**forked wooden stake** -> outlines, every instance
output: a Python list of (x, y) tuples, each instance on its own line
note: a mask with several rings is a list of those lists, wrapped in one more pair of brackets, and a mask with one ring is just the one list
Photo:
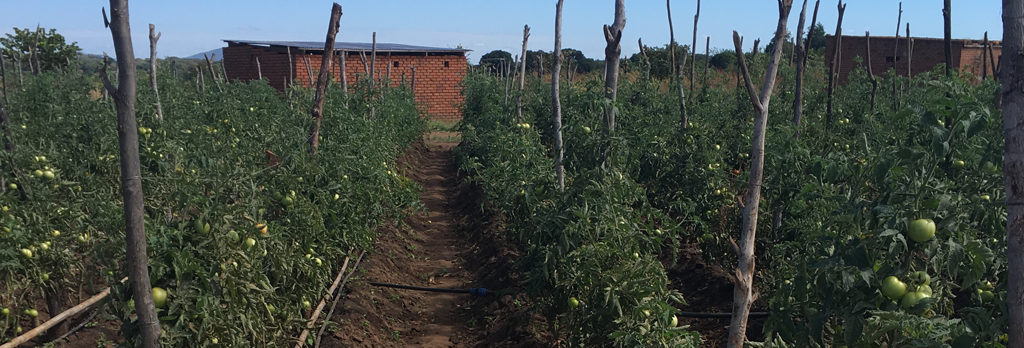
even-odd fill
[(564, 193), (564, 168), (563, 164), (564, 154), (564, 150), (562, 140), (562, 115), (561, 104), (559, 94), (559, 81), (560, 77), (562, 60), (561, 43), (561, 32), (563, 0), (559, 0), (556, 4), (555, 32), (553, 56), (552, 81), (553, 126), (555, 167), (557, 182), (557, 188)]
[[(782, 49), (775, 49), (771, 54), (763, 84), (759, 93), (755, 90), (744, 59), (742, 49), (742, 38), (734, 30), (734, 42), (740, 69), (746, 83), (746, 88), (755, 111), (749, 185), (744, 204), (738, 266), (735, 271), (736, 281), (734, 288), (733, 314), (731, 320), (728, 341), (728, 348), (743, 348), (748, 317), (751, 305), (756, 299), (753, 292), (753, 280), (755, 268), (754, 250), (761, 188), (763, 180), (765, 137), (770, 100), (774, 89), (776, 77), (781, 58)], [(792, 0), (778, 0), (779, 20), (773, 41), (774, 47), (781, 48), (784, 40), (788, 18), (792, 5)]]
[(871, 54), (870, 37), (870, 32), (865, 32), (865, 40), (866, 44), (865, 51), (866, 61), (868, 74), (870, 81), (872, 84), (872, 90), (870, 102), (870, 110), (872, 114), (874, 113), (876, 104), (876, 99), (878, 87), (878, 82), (876, 78), (873, 73)]
[[(109, 0), (112, 9), (109, 24), (117, 57), (118, 68), (125, 73), (119, 75), (119, 85), (115, 88), (107, 77), (105, 63), (101, 75), (102, 82), (116, 102), (121, 174), (121, 183), (126, 229), (126, 265), (129, 275), (129, 283), (135, 304), (137, 319), (135, 323), (141, 332), (141, 346), (145, 348), (155, 348), (160, 346), (159, 341), (161, 330), (153, 298), (148, 267), (147, 242), (144, 221), (145, 214), (139, 154), (139, 146), (135, 108), (137, 85), (135, 57), (131, 40), (128, 7), (128, 0)], [(105, 10), (103, 20), (107, 23)]]
[(342, 16), (342, 7), (337, 3), (333, 3), (332, 10), (322, 60), (316, 83), (316, 89), (314, 99), (314, 104), (311, 112), (313, 120), (308, 141), (310, 147), (309, 152), (314, 154), (318, 151), (320, 128), (322, 123), (324, 102), (326, 90), (329, 83), (329, 75), (333, 58), (336, 35), (339, 28), (340, 17)]
[(163, 121), (163, 115), (162, 108), (159, 96), (157, 80), (157, 63), (156, 48), (157, 42), (163, 33), (156, 33), (154, 24), (150, 24), (149, 27), (150, 53), (150, 76), (151, 86), (154, 93), (155, 103), (158, 119)]

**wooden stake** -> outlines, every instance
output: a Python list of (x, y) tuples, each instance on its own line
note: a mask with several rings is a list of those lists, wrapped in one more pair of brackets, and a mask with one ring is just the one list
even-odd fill
[(309, 55), (304, 53), (303, 56), (303, 61), (305, 65), (307, 73), (307, 77), (309, 81), (309, 86), (311, 87), (313, 86), (315, 82), (313, 79), (313, 71)]
[[(739, 64), (745, 80), (749, 96), (756, 112), (752, 137), (752, 145), (750, 179), (743, 214), (738, 266), (735, 272), (736, 280), (734, 291), (733, 311), (728, 339), (728, 348), (743, 348), (748, 317), (751, 305), (756, 299), (753, 292), (755, 265), (754, 253), (760, 196), (764, 172), (764, 152), (769, 105), (774, 87), (779, 64), (781, 59), (782, 49), (775, 49), (771, 54), (760, 94), (755, 90), (743, 58), (742, 39), (734, 30), (734, 42)], [(779, 20), (773, 41), (774, 47), (781, 48), (784, 40), (788, 18), (792, 5), (792, 0), (779, 0)]]
[(799, 129), (802, 111), (802, 86), (806, 54), (807, 56), (810, 49), (810, 38), (813, 34), (814, 21), (816, 20), (816, 13), (820, 0), (815, 3), (815, 18), (812, 19), (811, 27), (808, 31), (808, 39), (805, 44), (803, 38), (803, 31), (807, 7), (807, 0), (804, 0), (801, 12), (799, 16), (797, 36), (795, 51), (797, 56), (793, 108), (794, 114), (792, 119), (798, 130), (793, 137), (799, 137)]
[[(710, 36), (706, 36), (706, 43), (705, 62), (703, 74), (703, 88), (706, 90), (708, 82), (708, 73), (710, 62)], [(701, 93), (706, 93), (705, 91)]]
[(679, 98), (678, 101), (680, 109), (680, 129), (685, 130), (687, 127), (688, 121), (688, 117), (685, 105), (685, 96), (682, 90), (681, 68), (677, 67), (675, 54), (676, 48), (676, 42), (674, 39), (674, 31), (672, 22), (671, 7), (670, 0), (666, 0), (669, 29), (670, 29), (670, 75), (671, 73), (670, 83), (676, 86), (672, 86), (678, 89)]
[(2, 51), (0, 51), (0, 76), (2, 76), (3, 91), (4, 97), (5, 102), (9, 103), (9, 99), (7, 87), (8, 85), (6, 77), (6, 64), (3, 55)]
[(700, 12), (700, 0), (697, 0), (697, 7), (694, 19), (693, 35), (691, 47), (691, 53), (690, 76), (689, 80), (690, 84), (689, 89), (689, 94), (692, 95), (694, 88), (694, 81), (696, 58), (696, 46), (698, 23)]
[[(211, 73), (211, 77), (217, 86), (219, 91), (223, 92), (223, 88), (221, 87), (220, 82), (213, 67), (213, 62), (211, 58), (207, 57), (207, 56), (204, 52), (204, 57), (206, 61), (208, 68)], [(214, 55), (214, 60), (215, 58), (215, 52)]]
[(562, 115), (561, 104), (559, 94), (559, 83), (562, 60), (561, 43), (561, 32), (563, 0), (559, 0), (556, 4), (555, 32), (553, 56), (552, 81), (553, 124), (555, 168), (557, 180), (557, 187), (560, 192), (564, 192), (564, 168), (563, 164), (564, 154), (564, 150), (562, 140)]
[(645, 62), (645, 77), (648, 78), (650, 77), (650, 70), (651, 66), (650, 59), (646, 51), (646, 49), (642, 42), (642, 38), (638, 38), (638, 42), (640, 53), (641, 53), (643, 57), (643, 61)]
[(31, 48), (30, 53), (30, 59), (29, 64), (33, 75), (38, 75), (41, 71), (38, 49), (38, 45), (40, 40), (41, 28), (37, 23), (37, 28), (35, 32), (35, 39)]
[(989, 57), (993, 72), (993, 79), (998, 81), (1000, 79), (1001, 65), (1002, 56), (1000, 56), (1000, 65), (997, 65), (996, 62), (993, 49), (991, 43), (988, 47), (988, 57)]
[(373, 32), (372, 39), (371, 57), (369, 74), (371, 79), (371, 87), (375, 86), (373, 79), (374, 79), (376, 58), (376, 32)]
[(341, 87), (342, 91), (347, 92), (348, 90), (347, 68), (346, 66), (347, 62), (347, 58), (348, 52), (346, 51), (340, 51), (340, 61), (339, 70)]
[[(128, 6), (128, 0), (110, 0), (111, 12), (110, 28), (117, 57), (118, 71), (125, 71), (119, 75), (119, 85), (115, 88), (107, 78), (105, 63), (101, 77), (104, 85), (113, 97), (117, 108), (121, 177), (121, 188), (123, 200), (126, 229), (126, 265), (129, 275), (129, 283), (135, 303), (137, 318), (136, 324), (141, 332), (140, 339), (142, 348), (155, 348), (160, 346), (159, 339), (162, 330), (160, 326), (153, 298), (148, 267), (147, 242), (144, 221), (145, 216), (139, 156), (139, 146), (135, 108), (137, 80), (135, 58), (130, 33)], [(107, 23), (105, 11), (103, 20)]]
[(606, 42), (605, 55), (605, 73), (606, 77), (604, 86), (605, 98), (612, 102), (605, 110), (604, 117), (604, 130), (603, 134), (604, 138), (601, 146), (600, 163), (605, 164), (610, 156), (610, 145), (612, 134), (615, 129), (615, 120), (616, 116), (615, 105), (617, 98), (617, 84), (619, 76), (619, 67), (621, 52), (621, 44), (622, 32), (626, 23), (624, 0), (615, 0), (614, 20), (612, 26), (604, 25), (603, 30)]
[(262, 74), (261, 65), (258, 56), (254, 56), (258, 74), (258, 79), (262, 80)]
[(311, 112), (313, 120), (308, 141), (310, 147), (309, 151), (314, 154), (318, 151), (320, 128), (322, 123), (324, 102), (326, 90), (329, 83), (329, 75), (333, 58), (336, 35), (339, 28), (340, 17), (342, 16), (342, 7), (337, 3), (333, 3), (328, 31), (320, 69), (317, 80), (313, 107)]
[(829, 75), (827, 93), (826, 122), (830, 127), (833, 123), (833, 106), (834, 102), (833, 98), (838, 79), (837, 75), (839, 71), (839, 67), (841, 59), (842, 22), (846, 6), (841, 0), (838, 1), (838, 9), (839, 13), (835, 38), (835, 45), (832, 54)]
[(907, 73), (908, 83), (912, 75), (911, 67), (912, 59), (913, 47), (914, 39), (910, 35), (911, 31), (910, 30), (910, 25), (909, 21), (906, 25), (907, 49)]
[(517, 95), (516, 108), (516, 120), (517, 124), (522, 124), (522, 99), (525, 88), (526, 62), (528, 43), (530, 35), (530, 28), (528, 25), (524, 25), (522, 51), (522, 62), (520, 66), (519, 83), (519, 94)]
[(156, 33), (154, 24), (149, 24), (150, 56), (150, 78), (151, 84), (154, 94), (157, 116), (159, 120), (163, 120), (163, 115), (162, 108), (159, 96), (157, 78), (157, 53), (156, 48), (157, 42), (163, 33)]
[[(900, 106), (899, 99), (900, 90), (902, 89), (898, 71), (898, 57), (899, 41), (900, 29), (902, 22), (902, 2), (900, 2), (898, 9), (898, 19), (896, 28), (894, 48), (893, 63), (894, 76), (892, 96), (894, 110), (898, 110)], [(910, 43), (909, 30), (908, 31), (907, 42), (908, 54), (909, 56), (909, 47)], [(907, 73), (908, 79), (910, 76), (910, 71), (908, 67)]]
[(1002, 53), (998, 69), (1002, 85), (1000, 94), (1005, 144), (1004, 164), (1003, 168), (1007, 215), (1006, 219), (1007, 241), (1006, 254), (1008, 262), (1007, 267), (1006, 311), (1008, 317), (1007, 348), (1024, 348), (1024, 203), (1024, 193), (1021, 189), (1024, 185), (1024, 89), (1024, 32), (1024, 1), (1002, 1), (1003, 30)]
[(416, 68), (413, 64), (413, 66), (411, 66), (411, 89), (413, 97), (414, 102), (416, 98)]
[(988, 52), (988, 32), (986, 31), (984, 35), (982, 46), (982, 69), (981, 80), (985, 80), (987, 76), (988, 56), (987, 58)]
[(944, 51), (946, 68), (945, 66), (946, 77), (952, 77), (952, 63), (953, 65), (952, 56), (951, 31), (951, 0), (944, 0), (944, 7), (943, 11), (944, 23)]
[(289, 74), (285, 88), (288, 88), (294, 80), (295, 79), (293, 58), (292, 54), (290, 50), (290, 46), (289, 46), (285, 48), (288, 56)]
[(873, 73), (872, 60), (871, 58), (872, 54), (870, 43), (870, 32), (865, 32), (865, 40), (866, 44), (865, 51), (868, 75), (872, 86), (872, 90), (870, 102), (870, 110), (872, 114), (874, 114), (876, 102), (876, 98), (878, 87), (878, 82), (876, 78)]

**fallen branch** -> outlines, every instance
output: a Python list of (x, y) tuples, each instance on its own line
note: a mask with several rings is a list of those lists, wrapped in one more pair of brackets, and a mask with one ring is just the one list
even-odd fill
[[(342, 277), (345, 273), (349, 263), (350, 257), (346, 256), (344, 260), (343, 265), (331, 287), (320, 301), (315, 309), (312, 313), (307, 323), (307, 328), (302, 331), (294, 348), (299, 348), (303, 347), (304, 342), (309, 333), (309, 329), (313, 327), (325, 305), (327, 301), (337, 288), (342, 279)], [(5, 347), (0, 347), (1, 348), (7, 348)]]
[[(14, 348), (38, 336), (50, 328), (77, 314), (86, 310), (95, 304), (109, 296), (111, 291), (109, 287), (98, 294), (74, 307), (63, 312), (53, 317), (44, 323), (0, 346), (0, 348)], [(129, 278), (125, 277), (120, 282), (124, 282)]]
[(325, 331), (338, 303), (342, 297), (340, 292), (344, 291), (344, 286), (356, 271), (366, 251), (362, 251), (358, 257), (350, 272), (344, 279), (338, 289), (339, 295), (335, 297), (330, 310), (324, 319), (324, 323), (318, 333), (314, 347), (319, 347), (321, 342), (321, 338), (324, 332)]

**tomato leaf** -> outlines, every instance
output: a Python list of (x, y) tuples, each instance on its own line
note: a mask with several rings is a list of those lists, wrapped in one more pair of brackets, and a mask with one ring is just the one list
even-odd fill
[(860, 339), (863, 334), (863, 332), (866, 322), (862, 314), (856, 313), (850, 313), (844, 317), (843, 324), (844, 337), (845, 341), (848, 346), (856, 346), (856, 344)]

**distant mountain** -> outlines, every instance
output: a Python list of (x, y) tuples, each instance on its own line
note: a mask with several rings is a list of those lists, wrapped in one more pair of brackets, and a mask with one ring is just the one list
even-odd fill
[(183, 58), (190, 59), (204, 59), (204, 53), (208, 56), (215, 54), (215, 61), (220, 61), (223, 55), (222, 48), (218, 48), (213, 50), (198, 53), (191, 56), (185, 57)]

